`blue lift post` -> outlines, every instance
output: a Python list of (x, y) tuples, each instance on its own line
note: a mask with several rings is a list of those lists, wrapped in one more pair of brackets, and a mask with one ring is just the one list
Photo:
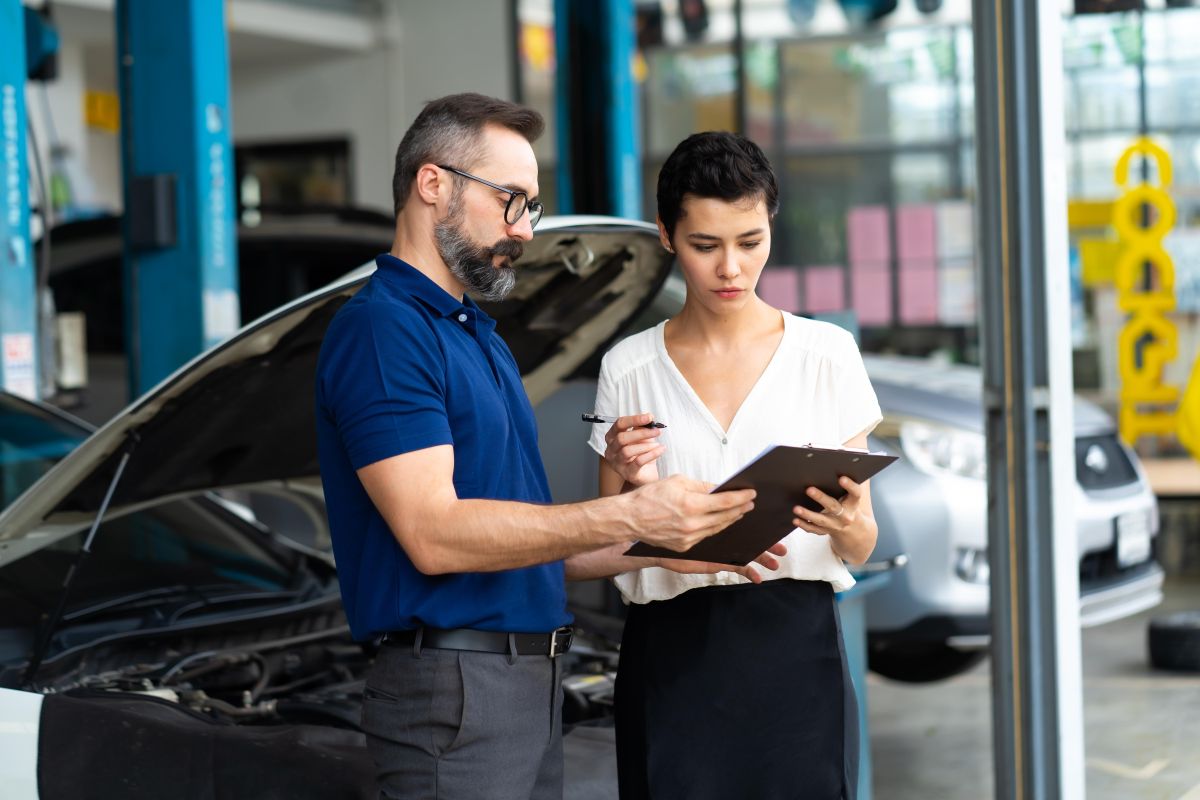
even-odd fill
[(120, 83), (125, 213), (124, 217), (126, 332), (131, 397), (144, 393), (200, 352), (231, 334), (239, 325), (233, 161), (231, 151), (228, 48), (224, 3), (213, 0), (116, 0), (118, 74)]
[(633, 219), (641, 218), (641, 160), (637, 95), (633, 75), (636, 31), (633, 0), (555, 0), (556, 107), (558, 163), (558, 213), (608, 214)]
[(0, 216), (0, 389), (33, 398), (38, 395), (36, 324), (36, 279), (30, 241), (28, 192), (29, 182), (26, 143), (25, 85), (27, 68), (25, 50), (25, 12), (20, 0), (0, 0), (0, 133), (4, 142), (0, 152), (0, 184), (3, 200)]

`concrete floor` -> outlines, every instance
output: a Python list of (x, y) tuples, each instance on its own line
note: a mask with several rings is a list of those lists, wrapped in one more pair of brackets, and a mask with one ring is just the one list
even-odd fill
[[(1175, 610), (1200, 608), (1200, 580), (1168, 582), (1163, 605), (1141, 615), (1083, 631), (1082, 642), (1087, 797), (1091, 800), (1200, 800), (1200, 674), (1159, 673), (1149, 668), (1146, 648), (1147, 622), (1153, 616)], [(874, 774), (874, 797), (880, 800), (979, 800), (992, 796), (990, 668), (987, 662), (954, 679), (926, 685), (898, 684), (871, 674), (868, 678), (868, 695)]]

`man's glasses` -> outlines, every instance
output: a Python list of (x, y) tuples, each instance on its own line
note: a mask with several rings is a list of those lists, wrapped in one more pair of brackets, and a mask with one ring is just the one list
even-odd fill
[(474, 175), (447, 165), (437, 165), (439, 168), (480, 183), (498, 191), (508, 193), (510, 197), (505, 208), (504, 217), (507, 225), (514, 225), (519, 221), (523, 213), (528, 209), (531, 229), (537, 226), (544, 210), (543, 204), (539, 201), (530, 201), (526, 192), (516, 190), (496, 184)]

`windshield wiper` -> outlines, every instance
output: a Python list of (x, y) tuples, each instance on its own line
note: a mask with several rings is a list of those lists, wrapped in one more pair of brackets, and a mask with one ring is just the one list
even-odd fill
[(33, 652), (22, 679), (23, 688), (29, 688), (52, 642), (54, 634), (64, 614), (70, 591), (84, 561), (91, 553), (91, 548), (97, 532), (138, 440), (137, 432), (131, 432), (126, 440), (124, 451), (85, 541), (68, 570), (63, 582), (59, 600), (52, 615), (47, 619), (45, 633)]

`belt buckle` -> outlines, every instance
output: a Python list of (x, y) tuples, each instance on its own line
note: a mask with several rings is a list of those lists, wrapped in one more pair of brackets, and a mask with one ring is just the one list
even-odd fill
[(573, 629), (569, 626), (564, 626), (551, 633), (550, 638), (550, 644), (548, 656), (553, 659), (561, 655), (569, 650), (572, 644), (573, 638)]

